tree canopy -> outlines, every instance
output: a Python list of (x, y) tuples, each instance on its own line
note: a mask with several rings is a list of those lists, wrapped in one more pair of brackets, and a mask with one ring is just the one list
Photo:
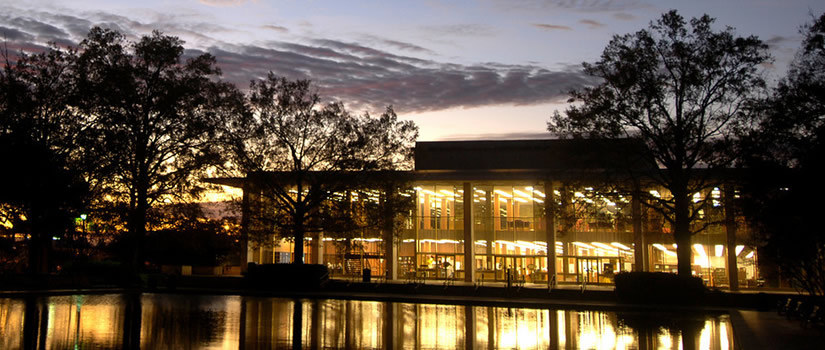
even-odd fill
[(277, 172), (276, 176), (266, 179), (264, 191), (274, 210), (266, 222), (276, 232), (295, 241), (295, 262), (300, 264), (303, 253), (303, 241), (306, 234), (343, 227), (348, 215), (336, 216), (351, 213), (350, 198), (343, 194), (364, 186), (366, 172), (398, 169), (409, 164), (412, 154), (412, 144), (417, 136), (417, 127), (410, 121), (399, 121), (392, 108), (388, 108), (382, 115), (376, 118), (366, 114), (359, 116), (350, 114), (340, 102), (323, 103), (308, 80), (291, 81), (271, 73), (267, 78), (252, 82), (250, 89), (249, 102), (252, 114), (242, 115), (243, 121), (227, 124), (232, 128), (226, 135), (225, 142), (239, 171), (244, 173)]
[[(825, 170), (822, 161), (825, 151), (825, 13), (800, 29), (804, 41), (790, 66), (786, 77), (780, 81), (767, 97), (755, 106), (757, 128), (744, 135), (740, 144), (742, 151), (742, 165), (755, 169), (747, 183), (749, 187), (745, 212), (754, 228), (756, 244), (760, 246), (760, 258), (779, 267), (781, 277), (790, 281), (794, 287), (814, 295), (825, 295), (825, 235), (821, 234), (819, 206), (810, 201), (825, 196), (821, 183)], [(783, 176), (764, 176), (771, 172), (781, 171)]]
[(647, 144), (651, 156), (662, 170), (645, 178), (669, 192), (670, 196), (648, 197), (664, 215), (673, 227), (677, 246), (679, 274), (689, 276), (691, 272), (691, 223), (699, 213), (698, 206), (691, 206), (692, 194), (706, 189), (709, 183), (693, 169), (722, 167), (730, 165), (735, 155), (726, 151), (734, 129), (747, 121), (746, 106), (757, 88), (764, 85), (759, 69), (761, 64), (769, 61), (767, 46), (754, 36), (738, 37), (730, 26), (722, 30), (714, 30), (714, 19), (706, 15), (687, 21), (674, 10), (664, 14), (647, 28), (634, 33), (614, 36), (596, 63), (583, 63), (586, 73), (602, 79), (601, 84), (573, 91), (571, 101), (574, 105), (566, 109), (564, 114), (556, 112), (548, 123), (548, 130), (560, 136), (617, 138), (622, 137), (639, 138)]
[(217, 114), (224, 112), (228, 104), (236, 104), (240, 94), (233, 86), (216, 80), (220, 73), (211, 54), (204, 54), (183, 60), (183, 42), (175, 37), (164, 35), (157, 31), (132, 43), (116, 31), (94, 28), (80, 44), (76, 67), (76, 85), (82, 96), (77, 105), (93, 128), (89, 131), (92, 142), (87, 145), (87, 155), (98, 160), (104, 176), (100, 180), (105, 192), (114, 202), (128, 202), (127, 220), (129, 233), (135, 238), (135, 263), (140, 258), (139, 253), (142, 239), (145, 234), (147, 211), (159, 202), (197, 193), (201, 188), (198, 177), (203, 176), (208, 168), (222, 163), (213, 141), (215, 132), (219, 127)]
[(0, 159), (4, 160), (6, 167), (0, 174), (0, 222), (16, 223), (17, 232), (29, 234), (29, 272), (46, 273), (50, 265), (50, 248), (53, 235), (61, 235), (72, 223), (71, 218), (84, 207), (89, 196), (88, 172), (82, 165), (82, 141), (78, 135), (86, 128), (76, 110), (70, 107), (77, 97), (73, 76), (74, 51), (52, 47), (49, 51), (32, 55), (23, 53), (13, 58), (8, 52), (3, 52), (4, 65), (0, 75)]

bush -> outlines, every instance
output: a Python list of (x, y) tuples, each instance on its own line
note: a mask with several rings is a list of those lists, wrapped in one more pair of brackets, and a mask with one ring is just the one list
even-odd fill
[(650, 272), (623, 272), (615, 275), (615, 289), (618, 299), (623, 302), (643, 304), (667, 304), (690, 305), (700, 302), (707, 290), (700, 278), (694, 277), (685, 278), (672, 273)]
[(259, 264), (249, 263), (246, 277), (251, 287), (265, 289), (314, 289), (322, 287), (329, 280), (329, 273), (328, 269), (325, 265), (315, 264)]

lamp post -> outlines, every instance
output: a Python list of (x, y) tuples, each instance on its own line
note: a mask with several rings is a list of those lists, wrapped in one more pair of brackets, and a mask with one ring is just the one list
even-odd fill
[[(86, 226), (87, 214), (82, 214), (81, 213), (80, 218), (82, 222), (82, 233), (83, 235), (82, 237), (85, 241), (86, 237)], [(76, 242), (74, 242), (75, 244), (75, 248), (77, 247)]]

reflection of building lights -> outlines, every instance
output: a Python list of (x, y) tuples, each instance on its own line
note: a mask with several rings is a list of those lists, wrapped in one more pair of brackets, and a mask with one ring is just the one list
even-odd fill
[(455, 195), (454, 193), (448, 190), (444, 189), (440, 190), (440, 192), (445, 194), (451, 197), (454, 197)]
[(522, 203), (528, 203), (528, 200), (527, 200), (523, 198), (518, 197), (514, 198), (514, 200)]

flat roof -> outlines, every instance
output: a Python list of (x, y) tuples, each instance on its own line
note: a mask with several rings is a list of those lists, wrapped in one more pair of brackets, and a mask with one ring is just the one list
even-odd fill
[(635, 139), (552, 139), (546, 140), (458, 141), (417, 142), (415, 148), (415, 171), (430, 170), (517, 170), (564, 171), (586, 171), (620, 169), (632, 169), (642, 171), (655, 169), (656, 165), (647, 147), (642, 141)]

